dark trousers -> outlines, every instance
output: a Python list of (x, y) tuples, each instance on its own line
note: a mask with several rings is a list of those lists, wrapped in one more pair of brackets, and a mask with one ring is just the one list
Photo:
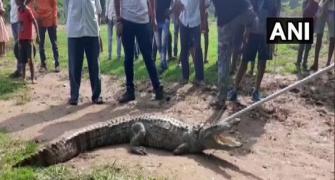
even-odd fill
[(52, 47), (55, 64), (55, 66), (59, 66), (59, 55), (57, 41), (57, 26), (52, 26), (54, 27), (39, 27), (40, 38), (39, 51), (41, 60), (41, 64), (44, 65), (46, 64), (45, 45), (45, 37), (46, 31), (48, 31), (49, 37)]
[(99, 45), (99, 37), (82, 37), (78, 38), (68, 38), (68, 43), (69, 73), (71, 92), (71, 99), (77, 101), (79, 97), (79, 92), (81, 81), (82, 70), (83, 64), (84, 54), (86, 54), (87, 61), (92, 91), (92, 100), (95, 100), (99, 98), (101, 93), (101, 80), (100, 76), (99, 57), (100, 50)]
[(191, 48), (194, 48), (195, 54), (195, 58), (194, 62), (196, 81), (200, 81), (204, 80), (204, 68), (202, 51), (201, 46), (201, 35), (200, 26), (199, 26), (192, 28), (186, 27), (182, 24), (180, 24), (180, 29), (181, 49), (181, 56), (180, 54), (182, 68), (182, 72), (184, 80), (189, 80), (189, 57)]
[(299, 67), (301, 66), (301, 62), (304, 68), (308, 68), (307, 67), (309, 52), (312, 46), (311, 44), (300, 44), (299, 46), (298, 53), (297, 62), (296, 62)]
[(145, 24), (141, 24), (135, 23), (125, 20), (123, 20), (123, 29), (122, 40), (124, 48), (125, 56), (124, 69), (125, 67), (126, 81), (127, 91), (134, 92), (134, 82), (133, 84), (134, 76), (134, 47), (135, 43), (134, 42), (136, 38), (146, 66), (148, 72), (153, 86), (154, 90), (158, 90), (160, 86), (160, 82), (158, 76), (156, 66), (152, 58), (152, 29), (149, 23)]

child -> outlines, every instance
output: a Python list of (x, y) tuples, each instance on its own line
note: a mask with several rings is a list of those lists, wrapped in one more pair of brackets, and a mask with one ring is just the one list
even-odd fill
[(5, 13), (4, 5), (3, 4), (2, 0), (0, 0), (0, 57), (4, 56), (5, 54), (5, 43), (9, 41), (9, 36), (7, 31), (6, 28), (3, 17), (4, 17)]
[(28, 63), (30, 68), (31, 76), (31, 80), (34, 85), (34, 81), (35, 77), (34, 74), (33, 53), (33, 30), (32, 26), (34, 25), (36, 31), (37, 37), (36, 42), (39, 43), (39, 35), (38, 26), (35, 18), (30, 8), (25, 5), (25, 0), (16, 0), (16, 2), (18, 6), (18, 13), (20, 25), (19, 39), (20, 69), (22, 76), (23, 80), (25, 80), (26, 63)]
[[(295, 65), (296, 65), (297, 72), (300, 73), (301, 69), (301, 61), (302, 63), (302, 67), (305, 72), (307, 71), (307, 64), (309, 52), (311, 48), (312, 45), (310, 44), (300, 44), (299, 47), (297, 60)], [(305, 1), (303, 4), (303, 17), (306, 18), (315, 18), (316, 13), (318, 9), (318, 6), (319, 0), (305, 0)]]

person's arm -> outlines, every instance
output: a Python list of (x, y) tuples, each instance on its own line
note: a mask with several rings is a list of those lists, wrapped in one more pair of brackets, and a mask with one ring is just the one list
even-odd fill
[(5, 14), (5, 10), (2, 3), (0, 4), (3, 6), (0, 6), (0, 16), (4, 16)]
[(105, 7), (105, 18), (108, 19), (108, 14), (109, 8), (111, 1), (112, 0), (106, 0)]
[(157, 29), (156, 13), (156, 0), (148, 0), (148, 6), (150, 19), (153, 27), (153, 30), (156, 31)]
[(180, 14), (184, 9), (185, 8), (183, 4), (180, 0), (174, 0), (174, 2), (171, 10), (173, 14), (174, 13), (176, 17), (177, 15), (177, 19), (178, 18)]
[(53, 25), (56, 26), (57, 26), (58, 12), (58, 4), (57, 0), (52, 0), (52, 7), (53, 21)]
[(149, 15), (151, 20), (154, 21), (156, 20), (156, 0), (148, 0), (149, 6), (148, 5), (149, 9)]
[(39, 31), (38, 24), (36, 20), (36, 19), (31, 11), (32, 10), (29, 10), (30, 16), (32, 21), (35, 28), (36, 36), (36, 43), (39, 44), (40, 40)]
[(280, 17), (281, 9), (281, 0), (277, 0), (276, 7), (276, 17)]
[(101, 21), (102, 9), (101, 5), (100, 0), (95, 0), (95, 4), (98, 18), (98, 22), (100, 26)]
[(206, 5), (205, 0), (200, 0), (200, 10), (201, 26), (201, 30), (204, 31), (206, 30), (205, 24), (206, 18), (205, 20), (206, 16), (205, 18)]
[(116, 17), (118, 22), (121, 21), (121, 0), (114, 0), (115, 11)]
[(117, 35), (120, 37), (121, 36), (123, 31), (123, 27), (121, 15), (121, 0), (114, 0), (115, 11), (117, 24), (116, 29), (117, 27)]
[(102, 9), (101, 5), (100, 0), (95, 0), (95, 2), (97, 13), (99, 16), (102, 14)]
[(65, 22), (67, 22), (68, 12), (68, 6), (69, 0), (64, 0), (64, 12)]

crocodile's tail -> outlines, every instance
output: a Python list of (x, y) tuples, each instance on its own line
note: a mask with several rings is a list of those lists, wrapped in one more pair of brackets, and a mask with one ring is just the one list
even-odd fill
[(109, 143), (108, 130), (109, 126), (105, 123), (99, 123), (88, 127), (69, 134), (64, 136), (59, 139), (54, 141), (42, 148), (37, 152), (26, 158), (17, 163), (14, 167), (29, 166), (39, 166), (37, 167), (53, 165), (59, 163), (67, 161), (75, 157), (81, 153), (92, 149), (98, 147), (105, 145)]
[(47, 166), (66, 161), (78, 155), (80, 152), (78, 148), (75, 143), (67, 143), (63, 141), (58, 141), (60, 142), (53, 143), (49, 145), (42, 148), (37, 152), (24, 159), (16, 164), (15, 167), (30, 166), (39, 166), (37, 167)]

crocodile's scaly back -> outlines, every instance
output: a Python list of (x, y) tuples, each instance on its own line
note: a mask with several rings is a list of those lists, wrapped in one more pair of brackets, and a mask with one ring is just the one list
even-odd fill
[(138, 116), (117, 118), (106, 122), (101, 122), (73, 132), (68, 133), (57, 139), (44, 147), (34, 154), (16, 164), (16, 166), (24, 166), (28, 165), (37, 166), (47, 166), (67, 161), (73, 158), (79, 154), (93, 149), (105, 146), (112, 145), (129, 143), (131, 146), (131, 152), (142, 155), (146, 154), (145, 149), (141, 146), (144, 146), (171, 151), (175, 154), (199, 153), (206, 149), (221, 149), (225, 150), (242, 146), (241, 144), (229, 141), (220, 135), (223, 131), (230, 129), (235, 122), (225, 122), (219, 126), (203, 127), (195, 127), (172, 118), (161, 116), (144, 115)]
[(118, 118), (105, 122), (95, 124), (76, 131), (67, 133), (61, 137), (53, 141), (39, 150), (38, 152), (19, 162), (16, 166), (24, 166), (28, 165), (39, 166), (46, 166), (67, 161), (81, 153), (103, 146), (120, 144), (129, 143), (134, 134), (131, 129), (134, 124), (141, 123), (145, 126), (147, 136), (142, 145), (156, 148), (160, 148), (168, 150), (172, 150), (178, 146), (183, 140), (184, 133), (189, 131), (189, 129), (193, 127), (174, 119), (165, 117), (146, 115), (141, 116), (127, 117)]

